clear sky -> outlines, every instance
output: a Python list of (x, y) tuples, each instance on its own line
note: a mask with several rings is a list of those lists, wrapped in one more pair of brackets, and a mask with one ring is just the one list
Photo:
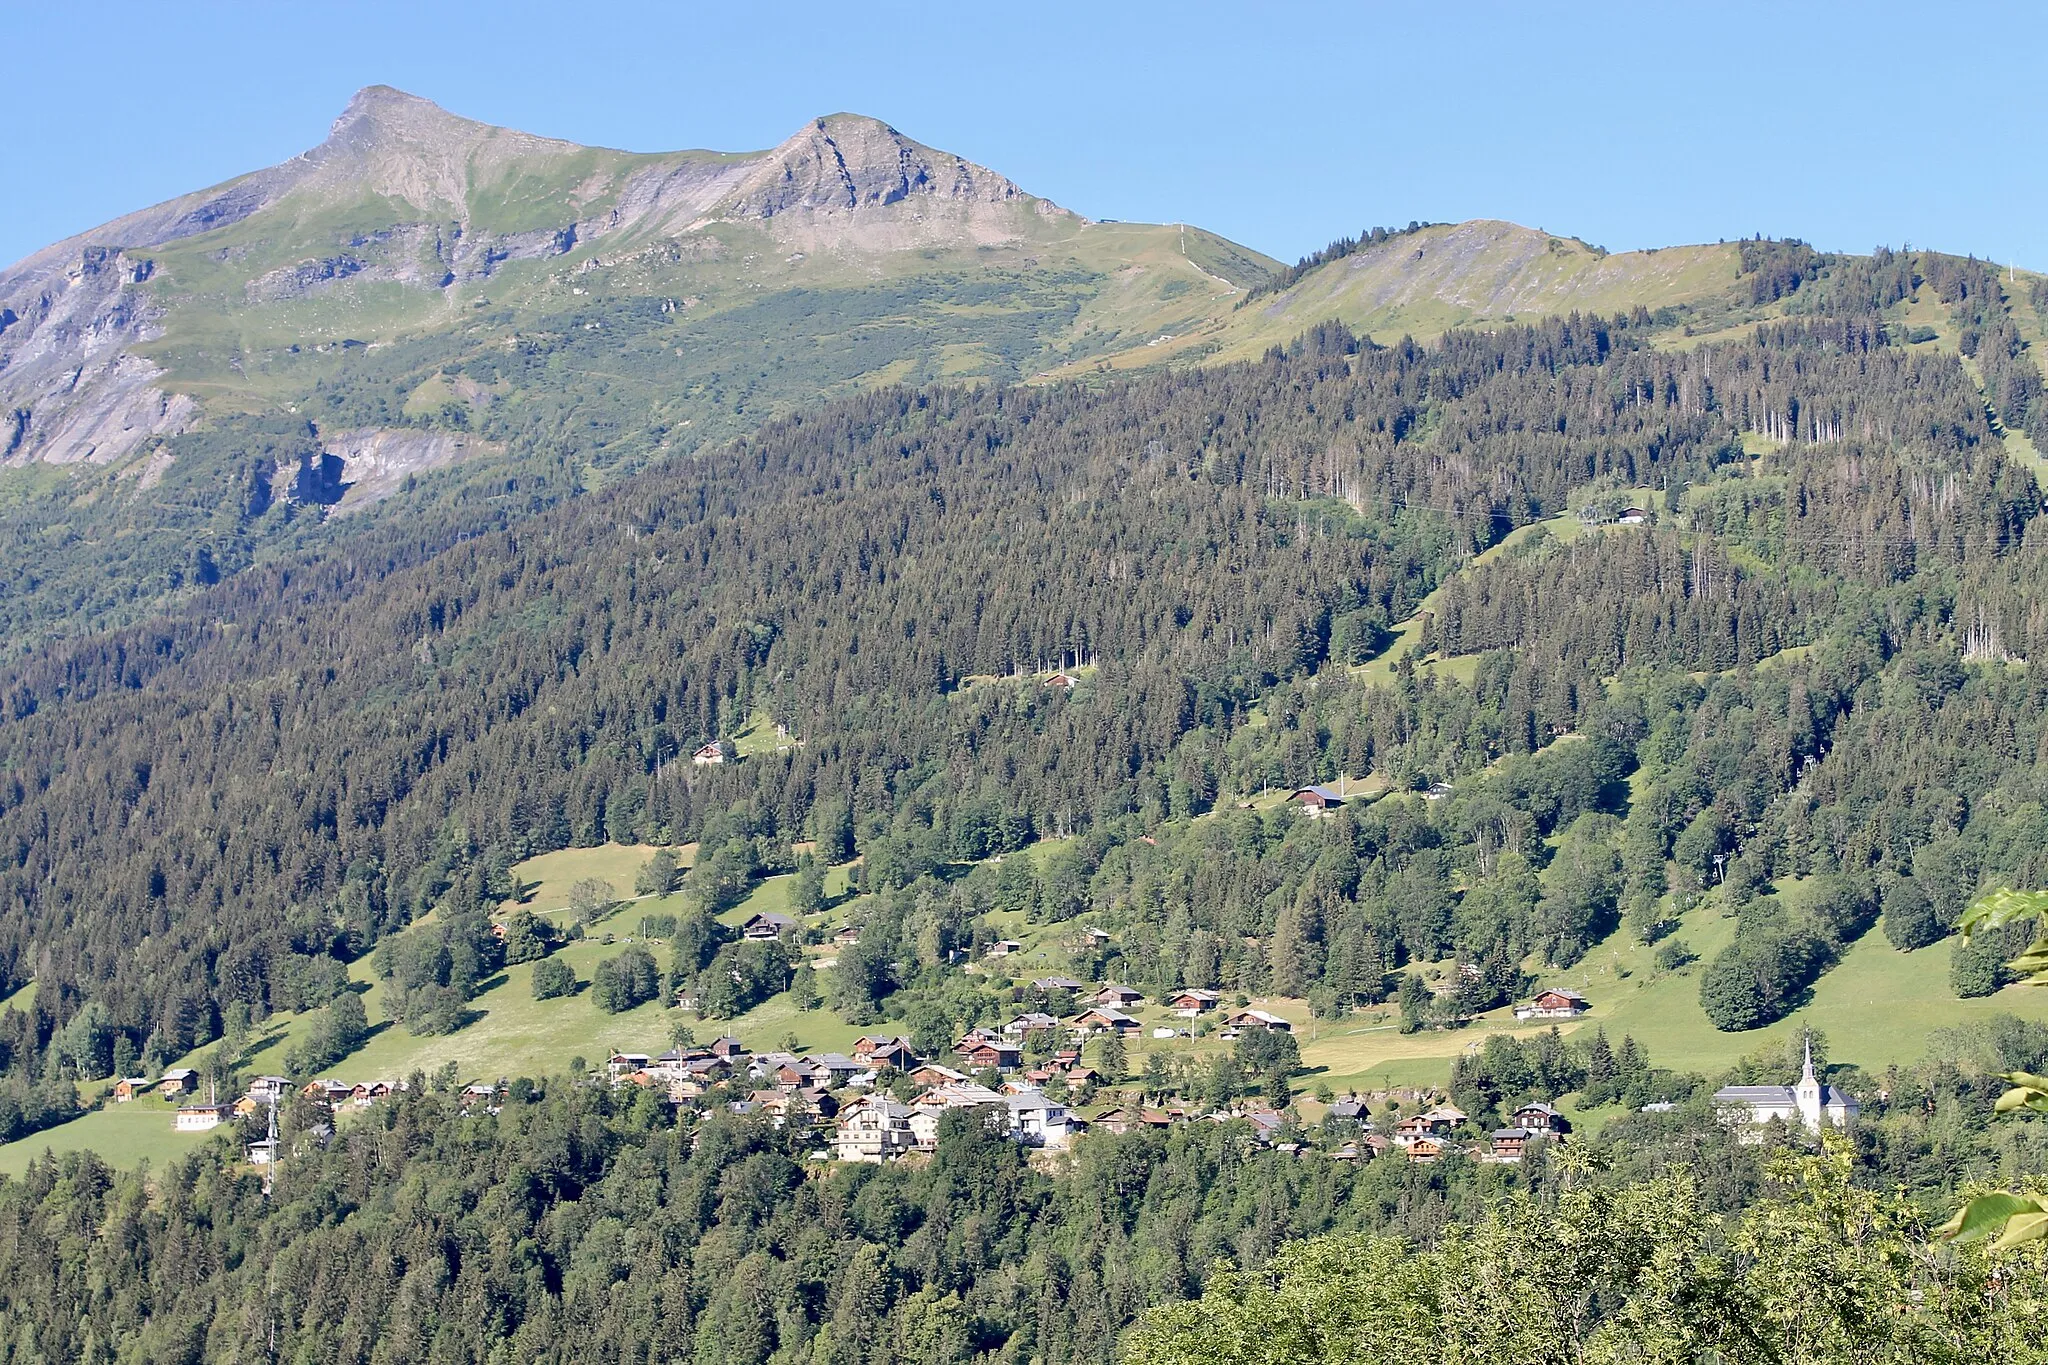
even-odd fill
[(0, 49), (11, 54), (0, 90), (0, 262), (143, 205), (284, 159), (318, 142), (356, 87), (394, 84), (463, 115), (567, 139), (639, 150), (769, 147), (818, 113), (867, 112), (1090, 216), (1195, 223), (1287, 260), (1370, 225), (1501, 217), (1619, 249), (1770, 233), (1847, 251), (1908, 242), (2048, 268), (2048, 4), (1575, 3), (1077, 4), (670, 4), (601, 3), (93, 4), (90, 8), (0, 0)]

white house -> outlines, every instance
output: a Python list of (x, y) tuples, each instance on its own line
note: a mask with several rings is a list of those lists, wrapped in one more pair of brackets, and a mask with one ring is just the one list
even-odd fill
[(1039, 1092), (1031, 1091), (1004, 1097), (1011, 1112), (1012, 1137), (1027, 1146), (1064, 1149), (1070, 1141), (1074, 1127), (1068, 1109)]
[(911, 1123), (912, 1110), (888, 1096), (876, 1095), (857, 1102), (839, 1115), (834, 1141), (835, 1155), (841, 1161), (880, 1163), (911, 1149), (914, 1139)]
[(232, 1106), (218, 1103), (183, 1105), (174, 1114), (174, 1132), (198, 1132), (211, 1130), (232, 1117)]
[[(1819, 1134), (1824, 1120), (1829, 1127), (1844, 1127), (1858, 1114), (1859, 1103), (1852, 1095), (1819, 1081), (1812, 1063), (1810, 1037), (1806, 1045), (1802, 1075), (1795, 1086), (1753, 1085), (1725, 1085), (1712, 1097), (1726, 1120), (1755, 1127), (1775, 1120), (1802, 1125), (1809, 1133)], [(1760, 1133), (1750, 1139), (1760, 1141)]]

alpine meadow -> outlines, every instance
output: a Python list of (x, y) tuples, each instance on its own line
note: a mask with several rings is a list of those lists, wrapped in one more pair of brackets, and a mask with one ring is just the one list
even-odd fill
[(2048, 640), (2048, 275), (1917, 245), (1838, 253), (1785, 235), (1625, 252), (1495, 220), (1365, 227), (1290, 265), (1196, 227), (1092, 220), (868, 116), (826, 115), (766, 152), (628, 153), (515, 133), (373, 85), (308, 153), (46, 247), (0, 276), (0, 1362), (470, 1362), (725, 1365), (1208, 1365), (2048, 1361), (2048, 991)]

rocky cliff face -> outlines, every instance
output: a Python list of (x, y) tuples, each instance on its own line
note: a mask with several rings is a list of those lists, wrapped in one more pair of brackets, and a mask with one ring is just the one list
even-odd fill
[(0, 423), (0, 463), (110, 461), (125, 456), (151, 437), (180, 429), (197, 410), (191, 398), (158, 388), (159, 369), (125, 349), (155, 334), (160, 316), (144, 288), (153, 270), (149, 258), (101, 246), (80, 246), (74, 256), (50, 258), (14, 280), (0, 279)]

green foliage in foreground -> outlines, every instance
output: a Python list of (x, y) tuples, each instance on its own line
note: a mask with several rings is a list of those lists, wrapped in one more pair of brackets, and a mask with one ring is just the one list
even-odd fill
[(319, 1110), (298, 1099), (282, 1115), (288, 1152), (271, 1189), (225, 1142), (154, 1171), (114, 1172), (90, 1152), (36, 1160), (0, 1193), (0, 1359), (45, 1362), (331, 1361), (743, 1365), (870, 1365), (985, 1361), (1109, 1365), (1119, 1333), (1145, 1306), (1187, 1297), (1220, 1258), (1260, 1264), (1291, 1237), (1393, 1225), (1420, 1234), (1438, 1218), (1478, 1216), (1481, 1180), (1505, 1181), (1504, 1171), (1297, 1159), (1256, 1148), (1243, 1125), (1191, 1124), (1169, 1132), (1093, 1137), (1063, 1174), (1033, 1169), (1015, 1144), (982, 1128), (968, 1110), (949, 1116), (932, 1161), (875, 1167), (808, 1162), (816, 1138), (758, 1117), (723, 1116), (678, 1129), (668, 1106), (641, 1090), (516, 1079), (499, 1114), (463, 1109), (452, 1078), (414, 1077), (413, 1088), (318, 1139)]
[(1518, 1194), (1503, 1200), (1476, 1226), (1448, 1228), (1435, 1246), (1419, 1250), (1398, 1238), (1350, 1235), (1311, 1240), (1285, 1249), (1263, 1270), (1219, 1275), (1199, 1300), (1152, 1310), (1126, 1344), (1127, 1365), (1297, 1364), (1437, 1361), (1592, 1362), (1927, 1362), (2041, 1359), (2024, 1323), (2048, 1290), (2040, 1256), (1929, 1248), (1913, 1211), (1896, 1199), (1851, 1187), (1849, 1154), (1838, 1148), (1820, 1157), (1780, 1156), (1768, 1169), (1777, 1191), (1730, 1227), (1708, 1212), (1684, 1172), (1627, 1188), (1576, 1188), (1549, 1202)]

